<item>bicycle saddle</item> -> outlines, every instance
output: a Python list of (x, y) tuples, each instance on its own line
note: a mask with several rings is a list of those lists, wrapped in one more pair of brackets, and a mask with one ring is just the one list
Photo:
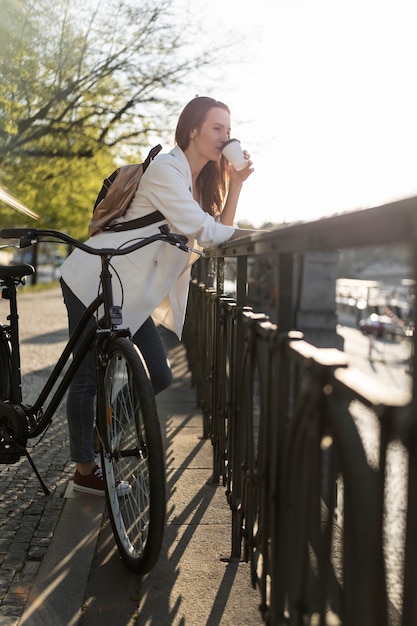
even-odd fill
[(1, 266), (0, 264), (0, 279), (6, 279), (21, 280), (25, 276), (32, 275), (35, 271), (34, 267), (30, 265), (24, 264), (23, 265)]

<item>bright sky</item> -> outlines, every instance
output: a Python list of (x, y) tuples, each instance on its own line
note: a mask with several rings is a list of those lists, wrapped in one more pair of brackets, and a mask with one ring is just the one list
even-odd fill
[(238, 33), (241, 41), (216, 78), (210, 91), (201, 88), (198, 76), (184, 103), (196, 95), (211, 95), (227, 103), (232, 111), (232, 135), (238, 137), (251, 154), (256, 169), (242, 191), (237, 218), (258, 226), (267, 221), (278, 223), (314, 218), (378, 204), (399, 198), (417, 195), (417, 72), (417, 2), (413, 0), (257, 0), (174, 0), (174, 5), (189, 7), (190, 23), (200, 23), (202, 45), (223, 43), (229, 29)]

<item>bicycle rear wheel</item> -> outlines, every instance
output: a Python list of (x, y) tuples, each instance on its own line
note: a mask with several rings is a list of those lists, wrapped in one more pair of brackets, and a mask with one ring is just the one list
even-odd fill
[(108, 512), (117, 545), (122, 558), (130, 569), (140, 574), (148, 573), (157, 561), (161, 547), (165, 522), (165, 481), (164, 460), (161, 435), (155, 400), (149, 376), (136, 347), (127, 338), (118, 338), (110, 342), (108, 349), (108, 362), (104, 377), (104, 389), (106, 404), (106, 427), (108, 450), (102, 450), (103, 473), (105, 478)]
[[(21, 457), (27, 442), (27, 436), (28, 432), (26, 418), (22, 411), (14, 410), (11, 402), (7, 409), (3, 404), (0, 419), (0, 463), (11, 464), (18, 462)], [(11, 400), (12, 391), (11, 362), (10, 346), (1, 329), (0, 330), (0, 399), (2, 403)]]
[(0, 335), (0, 395), (1, 399), (6, 400), (10, 399), (11, 391), (11, 375), (10, 352), (9, 344), (8, 343), (4, 336)]

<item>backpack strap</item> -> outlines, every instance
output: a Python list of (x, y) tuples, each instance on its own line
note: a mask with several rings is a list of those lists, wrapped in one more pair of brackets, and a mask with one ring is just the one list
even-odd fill
[(159, 211), (155, 211), (142, 217), (132, 220), (125, 222), (117, 223), (113, 225), (105, 227), (103, 230), (104, 232), (109, 231), (115, 232), (131, 230), (144, 227), (160, 221), (165, 220), (164, 215)]
[(157, 155), (162, 149), (162, 144), (157, 144), (159, 145), (154, 146), (149, 152), (144, 162), (143, 163), (143, 172), (145, 172), (150, 163)]

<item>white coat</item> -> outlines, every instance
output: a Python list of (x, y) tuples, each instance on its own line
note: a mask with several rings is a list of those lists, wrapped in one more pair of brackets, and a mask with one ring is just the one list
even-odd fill
[[(230, 239), (235, 229), (220, 223), (202, 209), (193, 197), (191, 169), (184, 153), (177, 145), (170, 153), (158, 155), (143, 175), (134, 199), (124, 217), (126, 221), (141, 217), (159, 209), (166, 219), (156, 224), (129, 231), (99, 233), (85, 242), (92, 247), (118, 248), (134, 240), (157, 233), (161, 224), (168, 223), (172, 232), (183, 234), (189, 237), (189, 245), (193, 247), (208, 247), (217, 245)], [(122, 306), (123, 318), (123, 327), (129, 327), (133, 335), (150, 315), (157, 321), (181, 337), (187, 302), (191, 265), (198, 258), (196, 254), (187, 253), (165, 242), (157, 241), (128, 255), (115, 257), (111, 260), (113, 280), (114, 303)], [(97, 294), (99, 289), (100, 258), (75, 249), (61, 266), (61, 276), (76, 296), (87, 306)]]

